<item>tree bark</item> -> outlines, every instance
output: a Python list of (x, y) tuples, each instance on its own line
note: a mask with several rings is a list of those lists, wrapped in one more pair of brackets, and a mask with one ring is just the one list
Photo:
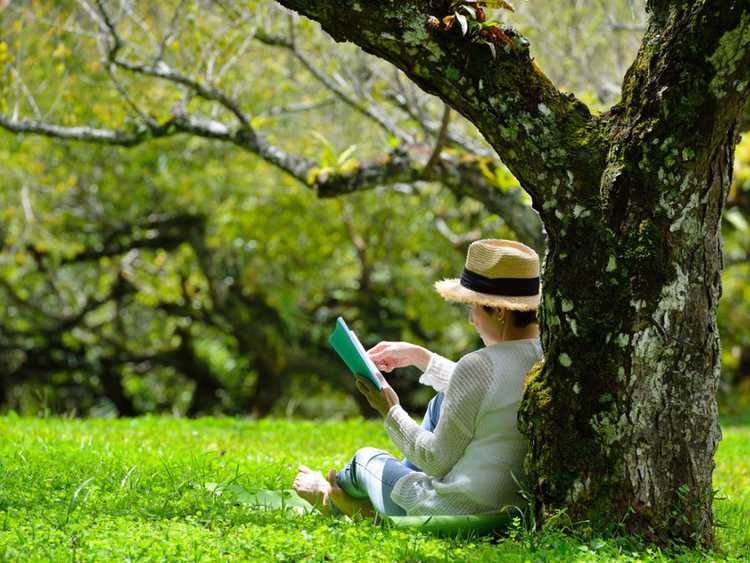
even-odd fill
[(206, 362), (197, 355), (189, 328), (181, 328), (176, 331), (181, 340), (178, 348), (172, 354), (174, 367), (178, 370), (195, 384), (190, 403), (186, 412), (187, 416), (194, 417), (203, 414), (210, 414), (220, 409), (221, 401), (219, 394), (222, 390), (223, 386)]
[(132, 417), (138, 414), (132, 399), (127, 394), (122, 383), (122, 375), (116, 367), (108, 362), (104, 362), (101, 367), (100, 374), (104, 395), (117, 407), (119, 417)]
[(713, 543), (712, 482), (715, 449), (721, 437), (715, 397), (720, 371), (719, 337), (715, 313), (720, 294), (721, 244), (718, 230), (732, 172), (736, 121), (746, 98), (737, 90), (738, 64), (749, 65), (750, 8), (731, 3), (686, 6), (654, 14), (637, 59), (626, 76), (622, 102), (599, 120), (611, 142), (601, 183), (592, 194), (592, 204), (547, 224), (550, 235), (544, 275), (543, 340), (548, 362), (534, 374), (522, 405), (521, 423), (532, 444), (526, 467), (539, 500), (538, 515), (542, 518), (563, 507), (572, 518), (639, 533), (654, 541), (674, 540), (705, 545)]
[(8, 375), (4, 372), (0, 372), (0, 408), (4, 407), (8, 401), (8, 397), (10, 388), (8, 384), (7, 379)]
[(708, 545), (713, 542), (712, 487), (713, 456), (720, 436), (715, 398), (720, 363), (715, 313), (720, 293), (721, 249), (718, 229), (731, 175), (736, 122), (747, 98), (750, 61), (750, 4), (745, 0), (688, 3), (666, 0), (649, 2), (650, 20), (640, 51), (624, 81), (622, 102), (603, 115), (593, 118), (583, 103), (556, 90), (530, 58), (516, 32), (504, 28), (514, 43), (492, 60), (482, 45), (470, 43), (460, 32), (424, 31), (430, 15), (440, 20), (448, 14), (449, 2), (420, 0), (371, 4), (353, 1), (280, 0), (284, 4), (318, 21), (336, 40), (349, 40), (398, 66), (426, 91), (436, 94), (478, 127), (531, 196), (549, 235), (544, 267), (541, 325), (546, 361), (533, 371), (519, 416), (530, 445), (526, 468), (540, 521), (563, 508), (574, 521), (587, 520), (594, 531), (634, 531), (653, 541)]

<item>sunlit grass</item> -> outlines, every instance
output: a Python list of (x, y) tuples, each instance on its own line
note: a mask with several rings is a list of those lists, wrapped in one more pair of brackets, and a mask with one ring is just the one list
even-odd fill
[[(368, 521), (354, 523), (311, 515), (300, 516), (276, 512), (252, 511), (206, 489), (206, 483), (237, 483), (245, 488), (288, 488), (299, 462), (321, 469), (341, 466), (355, 450), (365, 444), (392, 449), (381, 424), (359, 420), (341, 422), (217, 419), (185, 420), (149, 417), (132, 420), (23, 419), (0, 417), (0, 560), (301, 560), (487, 560), (510, 561), (541, 560), (668, 560), (678, 555), (681, 560), (703, 560), (707, 555), (694, 552), (668, 553), (655, 549), (633, 552), (633, 547), (621, 540), (584, 541), (552, 531), (533, 535), (519, 529), (492, 544), (488, 539), (462, 540), (440, 539), (422, 533), (385, 528)], [(750, 421), (737, 419), (727, 422), (718, 456), (715, 483), (724, 499), (716, 503), (716, 518), (727, 526), (719, 531), (722, 551), (708, 555), (712, 558), (741, 559), (750, 549)]]
[(722, 426), (723, 438), (718, 451), (714, 476), (714, 485), (718, 490), (715, 506), (715, 517), (720, 526), (718, 535), (722, 548), (728, 553), (742, 554), (746, 559), (750, 557), (750, 412), (745, 415), (726, 420)]

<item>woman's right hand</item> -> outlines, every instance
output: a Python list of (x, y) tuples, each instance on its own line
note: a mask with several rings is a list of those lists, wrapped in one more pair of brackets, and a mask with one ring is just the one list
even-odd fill
[(366, 352), (381, 372), (389, 372), (396, 368), (398, 368), (414, 365), (418, 367), (424, 371), (429, 363), (431, 353), (423, 347), (406, 342), (396, 342), (382, 341)]

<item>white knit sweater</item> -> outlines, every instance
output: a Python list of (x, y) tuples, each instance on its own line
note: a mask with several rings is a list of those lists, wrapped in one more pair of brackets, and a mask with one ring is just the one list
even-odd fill
[(522, 396), (525, 377), (535, 362), (543, 357), (539, 338), (500, 342), (468, 354), (455, 363), (435, 353), (419, 381), (445, 393), (437, 426), (432, 432), (425, 430), (410, 417), (400, 405), (393, 406), (386, 416), (385, 427), (393, 442), (408, 459), (424, 471), (406, 474), (396, 482), (392, 494), (392, 499), (406, 510), (408, 515), (451, 514), (474, 514), (496, 511), (507, 505), (520, 506), (523, 501), (517, 493), (519, 488), (511, 474), (523, 481), (523, 459), (527, 446), (526, 441), (517, 428), (517, 413)]

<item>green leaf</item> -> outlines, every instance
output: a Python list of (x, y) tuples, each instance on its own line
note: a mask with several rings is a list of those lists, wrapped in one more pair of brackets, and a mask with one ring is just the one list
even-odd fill
[(318, 132), (314, 131), (311, 134), (323, 145), (323, 151), (320, 158), (320, 162), (321, 168), (334, 167), (337, 163), (338, 158), (335, 150), (332, 144), (327, 139), (327, 138)]
[(460, 72), (458, 68), (452, 65), (448, 65), (445, 70), (446, 76), (449, 80), (458, 80), (460, 76)]
[(337, 160), (337, 166), (343, 165), (352, 155), (357, 148), (357, 144), (353, 144), (340, 154)]

